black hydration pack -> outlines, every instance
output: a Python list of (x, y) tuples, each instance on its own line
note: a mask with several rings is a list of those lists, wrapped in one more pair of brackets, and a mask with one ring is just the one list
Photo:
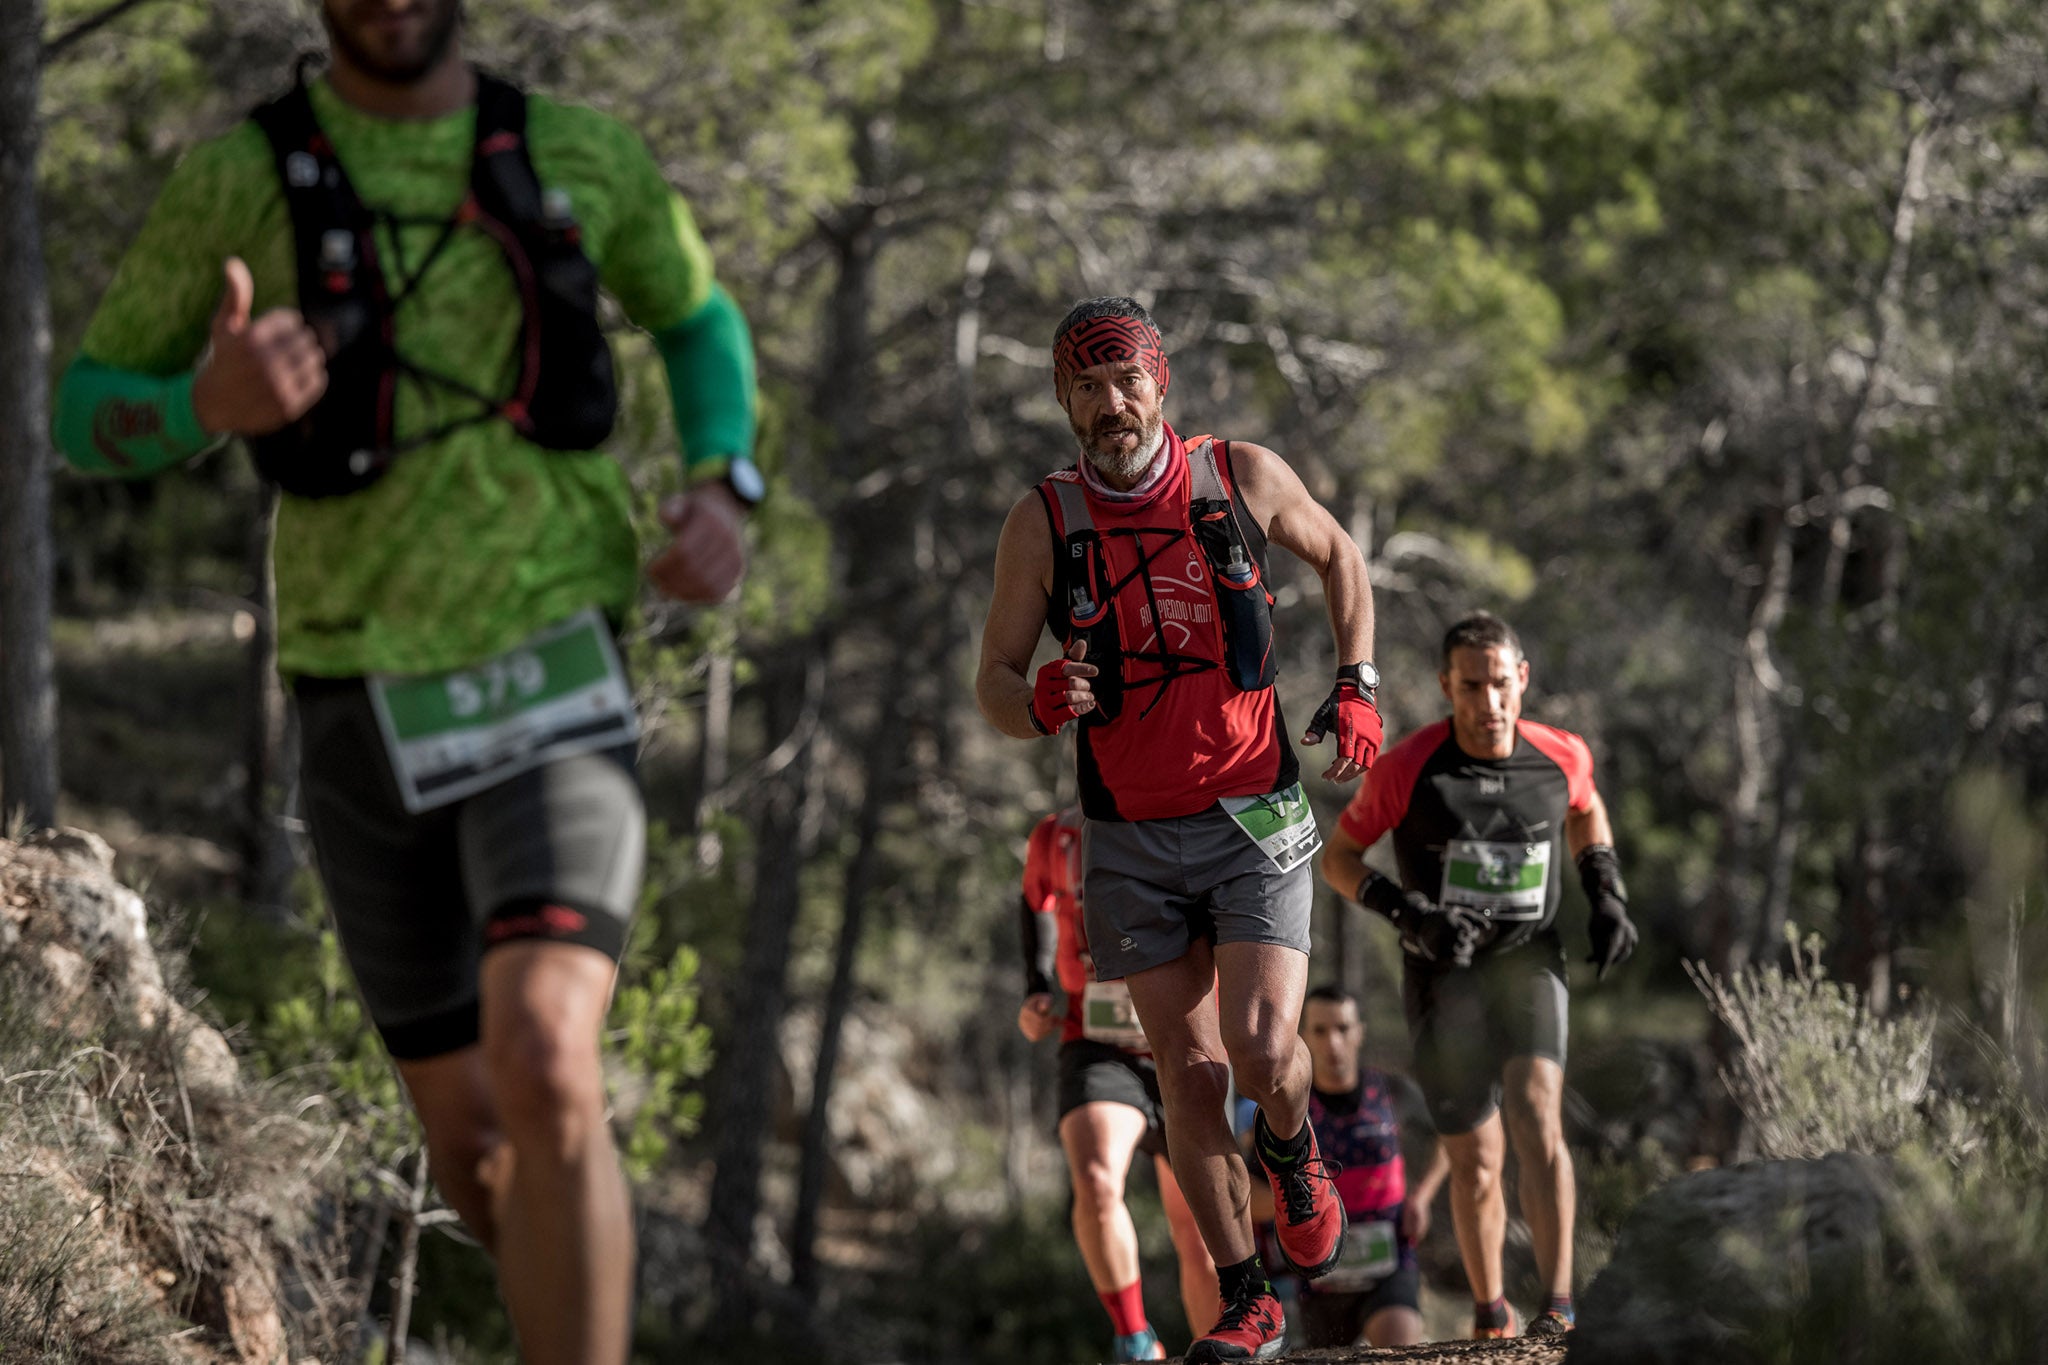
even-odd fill
[[(581, 453), (602, 444), (613, 427), (617, 404), (612, 358), (596, 317), (598, 272), (584, 252), (565, 192), (543, 190), (526, 149), (527, 98), (520, 89), (478, 71), (475, 140), (468, 192), (416, 268), (404, 272), (395, 295), (380, 261), (374, 228), (384, 220), (392, 235), (419, 222), (377, 212), (361, 201), (315, 116), (304, 82), (251, 114), (271, 143), (294, 231), (300, 308), (326, 353), (328, 388), (311, 410), (279, 431), (249, 441), (259, 470), (289, 493), (313, 498), (355, 493), (378, 480), (398, 456), (466, 426), (503, 418), (524, 438), (544, 448)], [(491, 396), (401, 354), (395, 343), (395, 317), (458, 228), (471, 226), (488, 234), (506, 256), (523, 306), (515, 378), (508, 397)], [(394, 406), (401, 378), (453, 392), (476, 403), (476, 410), (400, 442), (394, 436)]]
[(1048, 606), (1048, 624), (1063, 644), (1087, 640), (1086, 662), (1100, 669), (1091, 686), (1098, 705), (1080, 719), (1083, 726), (1110, 723), (1121, 713), (1127, 688), (1122, 662), (1128, 657), (1143, 659), (1161, 667), (1147, 711), (1177, 676), (1217, 668), (1213, 661), (1168, 650), (1162, 641), (1156, 650), (1138, 653), (1125, 650), (1115, 602), (1128, 583), (1147, 578), (1150, 561), (1192, 534), (1200, 548), (1213, 585), (1224, 650), (1223, 668), (1238, 691), (1258, 691), (1273, 687), (1277, 671), (1272, 644), (1272, 596), (1266, 585), (1266, 537), (1219, 472), (1219, 458), (1227, 469), (1228, 445), (1205, 436), (1187, 443), (1190, 485), (1185, 524), (1113, 528), (1111, 533), (1129, 541), (1129, 549), (1112, 556), (1088, 506), (1086, 491), (1077, 473), (1057, 474), (1038, 485), (1055, 534), (1054, 592)]

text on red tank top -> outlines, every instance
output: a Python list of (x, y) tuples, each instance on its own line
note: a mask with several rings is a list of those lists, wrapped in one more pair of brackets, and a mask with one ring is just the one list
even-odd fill
[(1117, 818), (1136, 820), (1192, 815), (1224, 796), (1258, 795), (1275, 790), (1292, 754), (1279, 730), (1273, 688), (1242, 692), (1229, 678), (1213, 573), (1192, 531), (1189, 507), (1191, 479), (1186, 443), (1168, 426), (1169, 471), (1149, 497), (1127, 502), (1087, 494), (1113, 591), (1123, 682), (1122, 709), (1114, 721), (1082, 729), (1084, 775), (1091, 768), (1114, 798)]

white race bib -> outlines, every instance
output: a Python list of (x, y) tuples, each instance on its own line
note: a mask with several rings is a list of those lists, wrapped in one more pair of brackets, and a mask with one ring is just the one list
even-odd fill
[(1147, 1050), (1148, 1043), (1138, 1019), (1126, 984), (1122, 980), (1089, 982), (1084, 989), (1082, 1004), (1083, 1035), (1088, 1039), (1128, 1049)]
[(1312, 1284), (1317, 1293), (1336, 1292), (1351, 1293), (1368, 1291), (1399, 1268), (1399, 1250), (1395, 1224), (1387, 1220), (1351, 1222), (1338, 1263)]
[(1315, 819), (1300, 782), (1286, 789), (1263, 796), (1219, 798), (1219, 806), (1231, 816), (1281, 873), (1288, 872), (1305, 862), (1322, 847)]
[(367, 687), (407, 811), (417, 813), (451, 803), (551, 760), (637, 740), (639, 728), (630, 690), (611, 634), (598, 610), (588, 609), (540, 631), (512, 649), (472, 667), (434, 674), (372, 677)]
[(1440, 904), (1464, 906), (1483, 910), (1496, 921), (1540, 920), (1545, 907), (1552, 846), (1550, 842), (1509, 842), (1453, 839), (1445, 845)]

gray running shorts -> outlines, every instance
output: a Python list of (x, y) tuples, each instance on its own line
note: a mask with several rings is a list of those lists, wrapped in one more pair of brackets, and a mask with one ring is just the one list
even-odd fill
[(451, 1052), (478, 1041), (478, 974), (484, 950), (499, 943), (536, 938), (582, 944), (618, 959), (640, 888), (645, 858), (646, 820), (631, 744), (551, 762), (450, 805), (415, 815), (405, 810), (363, 680), (306, 678), (295, 683), (301, 738), (300, 796), (335, 928), (372, 1020), (394, 1058), (415, 1060)]
[(1310, 952), (1311, 862), (1282, 873), (1229, 814), (1214, 806), (1190, 816), (1138, 821), (1088, 821), (1083, 903), (1089, 946), (1098, 980), (1114, 980), (1179, 959), (1198, 937), (1214, 943), (1268, 943)]
[(1567, 1059), (1568, 997), (1562, 942), (1551, 929), (1522, 945), (1495, 953), (1482, 953), (1468, 970), (1441, 966), (1404, 955), (1403, 1002), (1414, 1051), (1413, 1073), (1424, 1093), (1434, 1127), (1441, 1135), (1469, 1133), (1493, 1114), (1500, 1103), (1503, 1067), (1516, 1057), (1546, 1057), (1562, 1067)]

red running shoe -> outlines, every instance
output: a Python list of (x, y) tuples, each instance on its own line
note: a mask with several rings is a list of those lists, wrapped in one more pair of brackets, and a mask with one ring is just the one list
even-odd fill
[(1272, 1187), (1276, 1211), (1275, 1237), (1284, 1259), (1310, 1281), (1328, 1272), (1340, 1258), (1348, 1221), (1333, 1182), (1342, 1167), (1321, 1157), (1311, 1125), (1306, 1128), (1308, 1148), (1290, 1164), (1274, 1157), (1280, 1145), (1271, 1133), (1260, 1110), (1254, 1127), (1257, 1150)]
[(1183, 1357), (1184, 1365), (1209, 1365), (1219, 1362), (1265, 1359), (1281, 1354), (1285, 1348), (1285, 1320), (1282, 1308), (1269, 1283), (1262, 1282), (1224, 1306), (1221, 1316), (1210, 1333), (1195, 1341)]

